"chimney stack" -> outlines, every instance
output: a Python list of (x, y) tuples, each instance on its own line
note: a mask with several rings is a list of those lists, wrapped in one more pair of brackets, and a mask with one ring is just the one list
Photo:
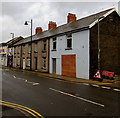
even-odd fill
[(52, 29), (57, 27), (57, 26), (56, 22), (49, 21), (48, 28), (48, 30)]
[(71, 22), (75, 22), (76, 20), (76, 15), (74, 14), (68, 13), (67, 19), (67, 23)]
[(42, 28), (40, 27), (36, 27), (35, 32), (35, 34), (41, 33), (42, 32)]

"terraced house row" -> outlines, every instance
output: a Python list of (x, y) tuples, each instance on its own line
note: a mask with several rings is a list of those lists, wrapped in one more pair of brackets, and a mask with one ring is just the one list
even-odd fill
[(100, 49), (100, 66), (101, 70), (106, 70), (113, 71), (116, 73), (120, 73), (120, 17), (118, 13), (117, 13), (115, 9), (109, 9), (104, 11), (103, 11), (77, 20), (77, 18), (75, 14), (73, 14), (69, 13), (67, 17), (67, 23), (63, 25), (59, 26), (58, 27), (56, 22), (49, 22), (48, 26), (48, 30), (44, 31), (41, 27), (37, 27), (36, 30), (36, 34), (32, 36), (32, 49), (31, 46), (31, 38), (30, 36), (23, 39), (12, 45), (14, 48), (13, 67), (18, 68), (35, 70), (36, 71), (51, 73), (68, 76), (80, 78), (90, 79), (93, 76), (94, 70), (98, 68), (98, 43), (99, 41)]

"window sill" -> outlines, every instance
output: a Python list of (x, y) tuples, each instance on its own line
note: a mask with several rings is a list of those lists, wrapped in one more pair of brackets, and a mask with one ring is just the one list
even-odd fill
[(25, 65), (27, 66), (25, 67), (31, 67), (29, 66)]
[(46, 51), (47, 50), (42, 50), (42, 53), (45, 53)]
[(72, 50), (72, 48), (67, 48), (64, 50)]
[(46, 70), (46, 68), (44, 67), (40, 68), (43, 70)]
[(34, 51), (34, 53), (38, 53), (38, 51)]
[(56, 49), (52, 49), (51, 51), (58, 51)]

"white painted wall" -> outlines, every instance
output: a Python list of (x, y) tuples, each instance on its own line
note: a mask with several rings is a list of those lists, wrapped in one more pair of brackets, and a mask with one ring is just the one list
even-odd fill
[(62, 68), (61, 55), (65, 55), (76, 54), (76, 77), (78, 78), (82, 78), (89, 79), (89, 30), (85, 30), (87, 31), (83, 31), (75, 33), (72, 34), (72, 50), (65, 50), (67, 46), (67, 42), (66, 35), (57, 37), (57, 51), (51, 51), (53, 46), (52, 39), (51, 37), (50, 42), (50, 63), (49, 70), (50, 68), (50, 73), (52, 73), (52, 58), (56, 58), (56, 65), (57, 63), (56, 68), (56, 74), (60, 75), (62, 74), (62, 70), (61, 70)]

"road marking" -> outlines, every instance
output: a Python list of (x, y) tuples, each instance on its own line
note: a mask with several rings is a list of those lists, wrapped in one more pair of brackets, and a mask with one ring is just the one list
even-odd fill
[(119, 91), (120, 91), (119, 89), (114, 89), (112, 90)]
[(0, 103), (1, 105), (10, 107), (20, 109), (27, 112), (33, 116), (37, 118), (39, 118), (37, 116), (28, 110), (25, 109), (20, 107), (15, 107), (15, 106), (3, 103)]
[(14, 79), (15, 78), (17, 77), (13, 75)]
[(0, 100), (0, 104), (3, 105), (15, 108), (20, 109), (27, 112), (33, 116), (35, 116), (35, 118), (40, 118), (38, 117), (43, 118), (45, 118), (43, 116), (34, 110), (24, 106), (13, 103), (7, 102)]
[(102, 107), (106, 106), (104, 105), (90, 100), (84, 99), (86, 98), (78, 97), (76, 96), (62, 91), (51, 88), (49, 88), (49, 89), (62, 94), (72, 97), (85, 101), (93, 104), (98, 105)]
[(34, 83), (33, 81), (33, 85), (39, 85), (39, 83)]
[[(31, 82), (26, 79), (22, 78), (17, 78), (17, 79), (25, 81), (27, 83), (29, 83), (33, 85), (33, 86), (38, 85), (39, 85), (39, 83)], [(14, 79), (15, 78), (17, 77), (13, 75)]]
[(101, 86), (101, 88), (110, 89), (112, 88), (109, 87)]
[(90, 84), (84, 83), (82, 84), (84, 85), (88, 85)]
[(93, 85), (91, 86), (98, 87), (99, 87), (99, 85)]

